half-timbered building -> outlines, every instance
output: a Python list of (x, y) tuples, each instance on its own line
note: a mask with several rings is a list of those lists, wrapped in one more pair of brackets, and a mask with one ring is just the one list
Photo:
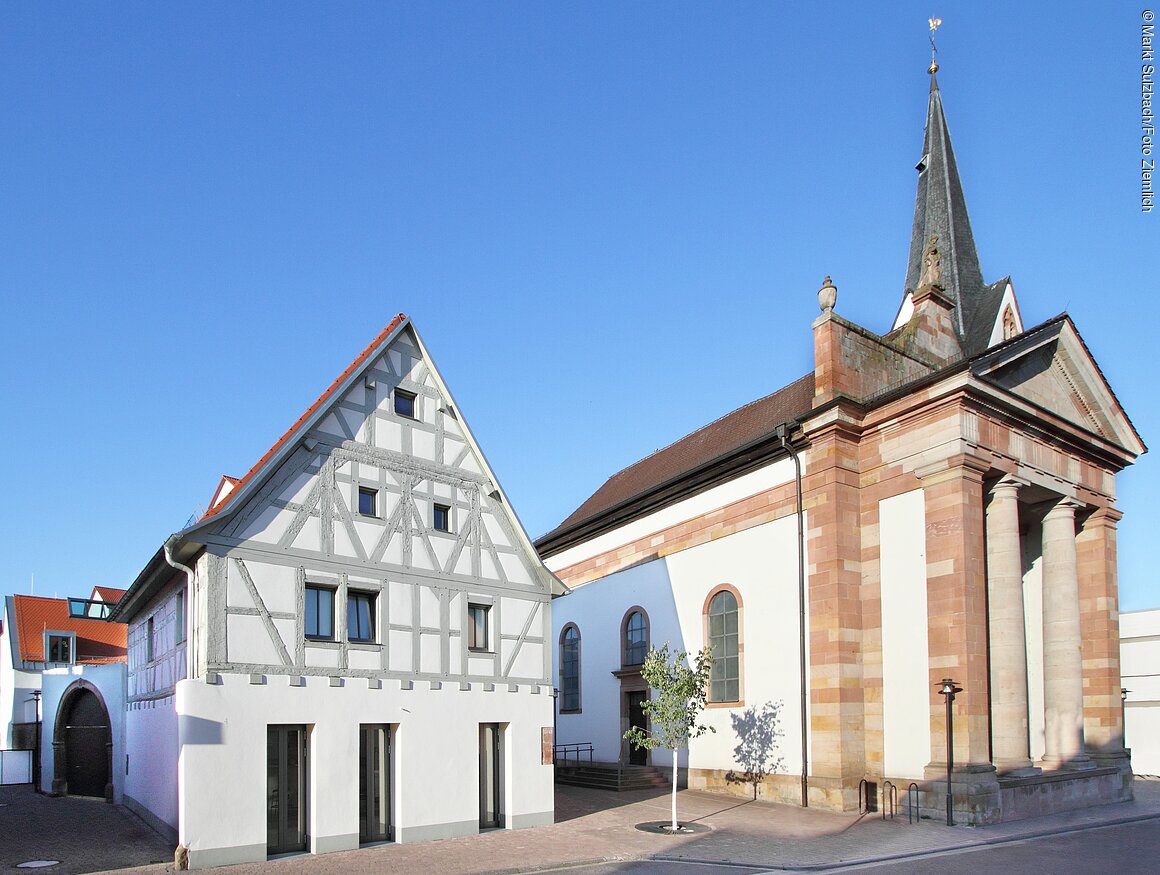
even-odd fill
[(409, 841), (549, 823), (553, 815), (551, 756), (550, 601), (563, 587), (541, 563), (411, 321), (399, 314), (243, 477), (223, 479), (204, 518), (169, 538), (135, 580), (113, 617), (129, 625), (126, 802), (170, 830), (192, 868), (259, 859), (287, 851), (327, 852), (385, 840)]
[[(812, 324), (814, 368), (798, 381), (728, 414), (614, 475), (536, 547), (572, 593), (556, 607), (560, 744), (592, 742), (598, 760), (621, 766), (650, 759), (622, 741), (629, 725), (648, 724), (639, 703), (647, 693), (639, 672), (647, 644), (667, 642), (689, 652), (712, 648), (713, 668), (706, 719), (717, 730), (690, 743), (689, 785), (843, 809), (916, 783), (930, 812), (942, 813), (949, 764), (957, 819), (985, 823), (1131, 797), (1132, 772), (1122, 735), (1116, 567), (1116, 475), (1146, 449), (1067, 314), (1025, 328), (1011, 280), (984, 281), (933, 67), (905, 288), (894, 323), (881, 335), (839, 316), (836, 287), (827, 276), (818, 295), (821, 313)], [(948, 726), (946, 694), (955, 695)]]

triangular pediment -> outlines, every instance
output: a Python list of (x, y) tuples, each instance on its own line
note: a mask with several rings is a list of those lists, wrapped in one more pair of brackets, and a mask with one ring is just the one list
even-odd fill
[(401, 316), (335, 381), (250, 472), (217, 497), (207, 517), (181, 535), (187, 540), (212, 539), (296, 557), (340, 562), (376, 575), (407, 571), (451, 581), (479, 581), (506, 589), (529, 589), (560, 594), (564, 588), (542, 564), (414, 327)]
[(1090, 433), (1121, 448), (1134, 457), (1146, 452), (1146, 448), (1069, 318), (1065, 315), (1016, 337), (976, 359), (971, 367), (974, 374)]

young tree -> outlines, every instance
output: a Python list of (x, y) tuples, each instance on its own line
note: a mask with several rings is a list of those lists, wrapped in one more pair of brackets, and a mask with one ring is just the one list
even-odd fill
[(642, 708), (650, 723), (650, 728), (632, 727), (623, 736), (638, 748), (654, 749), (662, 746), (672, 751), (673, 758), (671, 832), (678, 831), (677, 817), (678, 750), (688, 746), (689, 740), (717, 730), (697, 721), (706, 704), (712, 662), (710, 648), (703, 648), (695, 657), (691, 668), (686, 652), (671, 652), (667, 641), (660, 650), (651, 647), (641, 669), (642, 677), (656, 693), (642, 704)]

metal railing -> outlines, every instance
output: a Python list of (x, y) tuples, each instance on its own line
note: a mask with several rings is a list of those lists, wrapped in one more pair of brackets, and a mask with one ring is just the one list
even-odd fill
[(578, 766), (581, 762), (581, 758), (585, 753), (587, 757), (587, 762), (590, 766), (593, 762), (594, 747), (592, 742), (555, 745), (553, 749), (554, 764), (566, 766), (573, 762)]
[(19, 784), (32, 784), (33, 758), (33, 751), (29, 749), (16, 750), (6, 749), (0, 749), (0, 785)]

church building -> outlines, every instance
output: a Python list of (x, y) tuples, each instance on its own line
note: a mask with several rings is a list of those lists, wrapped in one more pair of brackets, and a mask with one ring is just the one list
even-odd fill
[(712, 648), (713, 670), (705, 719), (717, 730), (691, 742), (688, 786), (848, 811), (896, 786), (902, 804), (913, 781), (929, 816), (945, 813), (949, 731), (953, 738), (952, 798), (956, 823), (986, 824), (1132, 797), (1132, 769), (1122, 734), (1116, 560), (1116, 475), (1147, 450), (1067, 313), (1026, 327), (1009, 277), (988, 282), (982, 274), (933, 64), (904, 294), (890, 329), (880, 334), (842, 318), (835, 284), (827, 276), (818, 294), (820, 314), (813, 323), (814, 369), (782, 389), (743, 406), (615, 474), (554, 530), (535, 543), (546, 564), (572, 591), (554, 610), (559, 744), (592, 742), (596, 761), (669, 765), (668, 753), (631, 750), (621, 737), (630, 725), (645, 723), (640, 667), (648, 647), (666, 642), (690, 653)]

